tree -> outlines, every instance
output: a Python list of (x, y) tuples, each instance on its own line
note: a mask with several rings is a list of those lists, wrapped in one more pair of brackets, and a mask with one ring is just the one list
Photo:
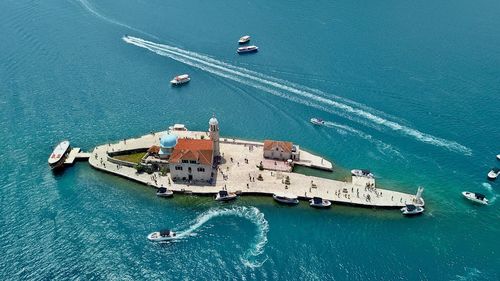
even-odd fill
[(141, 163), (139, 163), (134, 166), (134, 167), (138, 173), (143, 173), (145, 170), (144, 164), (143, 166)]

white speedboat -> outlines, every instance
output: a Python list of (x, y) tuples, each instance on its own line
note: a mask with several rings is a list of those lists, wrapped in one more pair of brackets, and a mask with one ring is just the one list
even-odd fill
[(493, 180), (495, 180), (500, 174), (500, 169), (496, 168), (492, 168), (494, 169), (491, 169), (489, 173), (487, 175), (488, 179)]
[(425, 209), (422, 207), (411, 204), (406, 206), (402, 208), (401, 209), (402, 214), (407, 216), (416, 215), (423, 213)]
[(156, 195), (160, 197), (172, 197), (173, 195), (173, 191), (169, 190), (168, 189), (164, 187), (159, 187), (161, 188), (158, 188)]
[(299, 201), (296, 196), (283, 194), (273, 194), (273, 199), (278, 202), (281, 203), (291, 205), (295, 205), (299, 204)]
[(485, 205), (488, 205), (488, 199), (485, 198), (485, 195), (478, 193), (474, 193), (465, 191), (461, 194), (467, 199), (474, 202)]
[(184, 124), (174, 124), (173, 126), (169, 126), (169, 129), (173, 131), (188, 131), (188, 130), (185, 126)]
[(313, 197), (313, 198), (309, 200), (309, 204), (311, 207), (320, 208), (327, 208), (331, 206), (331, 202), (329, 200), (323, 199), (319, 197)]
[(237, 49), (237, 53), (242, 54), (247, 53), (256, 52), (258, 51), (258, 47), (253, 45), (249, 46), (240, 47)]
[(373, 178), (374, 175), (368, 170), (357, 169), (353, 169), (352, 171), (351, 169), (351, 174), (354, 176), (360, 177), (364, 177)]
[(237, 198), (237, 195), (234, 193), (229, 193), (225, 190), (221, 190), (216, 194), (215, 199), (217, 201), (229, 201), (233, 200)]
[(312, 124), (319, 125), (324, 125), (325, 123), (326, 122), (319, 118), (311, 118), (310, 121)]
[(181, 85), (189, 82), (190, 80), (190, 78), (188, 74), (184, 74), (177, 76), (173, 78), (170, 82), (173, 86)]
[(500, 160), (500, 154), (499, 154), (497, 155), (496, 156), (497, 160)]
[(158, 242), (172, 240), (177, 238), (175, 232), (170, 230), (162, 230), (160, 231), (154, 232), (149, 234), (147, 237), (147, 239), (151, 241)]
[(249, 42), (251, 38), (249, 35), (244, 35), (246, 36), (242, 36), (239, 40), (238, 42), (240, 45), (245, 44)]
[(62, 166), (64, 163), (66, 157), (70, 148), (70, 142), (66, 140), (61, 142), (56, 146), (51, 154), (48, 159), (48, 163), (49, 165), (52, 169), (56, 169)]

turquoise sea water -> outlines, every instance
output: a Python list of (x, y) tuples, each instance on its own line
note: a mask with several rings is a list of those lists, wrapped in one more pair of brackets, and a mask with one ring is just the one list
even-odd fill
[[(500, 212), (498, 202), (500, 183), (485, 180), (489, 168), (500, 165), (494, 156), (500, 152), (499, 102), (500, 84), (500, 2), (496, 1), (260, 1), (77, 1), (0, 1), (0, 147), (1, 164), (0, 221), (0, 280), (100, 279), (133, 280), (149, 279), (342, 280), (500, 280)], [(55, 143), (65, 138), (87, 151), (96, 145), (167, 128), (171, 123), (184, 123), (193, 130), (205, 130), (211, 114), (217, 113), (223, 135), (254, 139), (272, 138), (295, 141), (303, 148), (321, 154), (345, 169), (368, 168), (374, 171), (381, 186), (413, 193), (419, 184), (425, 187), (426, 214), (414, 219), (402, 218), (397, 210), (377, 210), (338, 206), (324, 212), (303, 205), (292, 208), (277, 206), (270, 198), (246, 197), (231, 205), (216, 205), (210, 198), (177, 196), (172, 200), (161, 200), (147, 187), (92, 170), (86, 163), (79, 163), (62, 174), (52, 174), (45, 161)], [(153, 244), (144, 239), (148, 233), (160, 228), (189, 229), (189, 237), (177, 243)], [(237, 39), (244, 34), (252, 34), (252, 42), (261, 48), (256, 55), (238, 56), (235, 52)], [(460, 197), (463, 190), (483, 192), (493, 203), (486, 207), (473, 206)], [(181, 88), (170, 88), (169, 79), (183, 72), (193, 76), (190, 84)], [(311, 117), (321, 117), (329, 122), (327, 127), (314, 127), (308, 121)], [(134, 38), (126, 42), (122, 37), (127, 34)]]

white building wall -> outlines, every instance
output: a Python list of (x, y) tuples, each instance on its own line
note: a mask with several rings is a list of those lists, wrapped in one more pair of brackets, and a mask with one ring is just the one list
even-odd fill
[[(169, 165), (171, 176), (174, 181), (178, 180), (182, 181), (183, 179), (188, 180), (190, 175), (192, 175), (192, 181), (209, 181), (212, 177), (212, 169), (211, 165), (207, 165), (188, 163), (170, 163)], [(175, 170), (176, 165), (182, 167), (182, 170)], [(198, 168), (204, 168), (204, 172), (198, 171)], [(191, 173), (189, 173), (189, 168), (191, 168)]]

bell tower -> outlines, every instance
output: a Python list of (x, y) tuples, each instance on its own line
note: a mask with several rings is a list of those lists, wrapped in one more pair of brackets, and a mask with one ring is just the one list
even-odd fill
[(219, 138), (219, 128), (218, 121), (215, 117), (215, 113), (212, 118), (209, 121), (209, 134), (210, 138), (213, 142), (213, 144), (214, 158), (218, 159), (220, 157)]

